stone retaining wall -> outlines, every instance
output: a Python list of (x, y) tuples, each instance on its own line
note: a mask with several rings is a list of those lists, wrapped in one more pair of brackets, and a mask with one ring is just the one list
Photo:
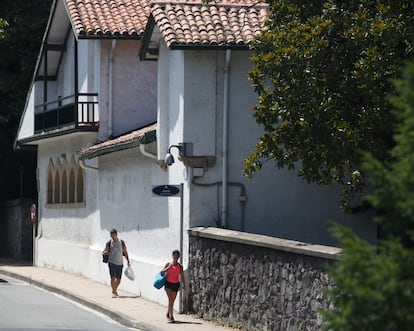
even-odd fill
[(190, 242), (189, 266), (188, 271), (191, 287), (188, 305), (192, 312), (205, 319), (218, 321), (223, 324), (246, 330), (281, 330), (286, 331), (301, 330), (320, 330), (322, 322), (318, 309), (327, 307), (327, 299), (323, 292), (323, 287), (332, 285), (325, 271), (326, 266), (336, 260), (340, 252), (338, 248), (318, 245), (310, 245), (293, 241), (215, 228), (194, 228), (189, 230)]

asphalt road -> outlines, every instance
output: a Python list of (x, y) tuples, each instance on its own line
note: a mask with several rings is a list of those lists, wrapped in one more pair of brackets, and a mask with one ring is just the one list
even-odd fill
[(107, 317), (57, 295), (23, 282), (7, 277), (0, 276), (0, 330), (15, 331), (117, 331), (138, 330), (125, 327), (111, 320)]

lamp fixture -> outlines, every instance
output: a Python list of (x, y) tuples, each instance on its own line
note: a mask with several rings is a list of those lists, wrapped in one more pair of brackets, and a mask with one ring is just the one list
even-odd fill
[(171, 152), (171, 150), (173, 147), (177, 148), (179, 152), (179, 156), (182, 157), (192, 156), (193, 152), (193, 144), (191, 143), (180, 143), (177, 145), (171, 145), (168, 149), (167, 153), (164, 159), (165, 165), (166, 163), (169, 167), (170, 166), (175, 162), (175, 160)]
[(167, 166), (171, 166), (175, 161), (174, 157), (171, 152), (171, 148), (177, 148), (179, 152), (179, 160), (183, 162), (186, 167), (195, 168), (202, 168), (206, 169), (214, 166), (215, 162), (215, 156), (193, 156), (193, 143), (180, 143), (177, 145), (171, 145), (168, 149), (166, 156), (165, 154), (164, 162)]
[(166, 155), (164, 161), (166, 165), (167, 163), (167, 166), (171, 166), (175, 161), (173, 156), (170, 151), (170, 148), (174, 146), (171, 146), (168, 151)]

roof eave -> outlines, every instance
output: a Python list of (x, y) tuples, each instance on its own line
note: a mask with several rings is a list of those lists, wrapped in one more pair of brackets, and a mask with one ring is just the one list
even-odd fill
[(141, 61), (146, 60), (150, 60), (147, 58), (148, 48), (149, 47), (151, 40), (152, 36), (155, 26), (155, 20), (152, 14), (151, 13), (148, 19), (146, 27), (143, 34), (141, 46), (139, 52), (139, 58)]
[(78, 156), (79, 160), (84, 160), (91, 159), (96, 157), (101, 156), (115, 152), (124, 150), (136, 147), (140, 145), (140, 143), (138, 139), (129, 142), (117, 144), (118, 145), (111, 146), (97, 150), (87, 153), (81, 154)]
[(236, 50), (251, 50), (250, 46), (245, 44), (241, 45), (228, 44), (222, 45), (214, 45), (208, 44), (210, 45), (194, 44), (174, 44), (169, 47), (172, 50), (225, 50), (229, 49)]
[(115, 39), (120, 40), (141, 40), (143, 35), (144, 34), (135, 35), (109, 34), (77, 34), (77, 39), (80, 40), (111, 40)]
[[(140, 145), (145, 145), (156, 141), (156, 129), (149, 131), (144, 133), (128, 141), (122, 142), (117, 143), (113, 145), (107, 146), (86, 152), (80, 151), (78, 155), (79, 160), (85, 160), (90, 159), (112, 153), (132, 148), (137, 147)], [(98, 144), (94, 146), (100, 146)]]
[(59, 137), (64, 136), (75, 133), (80, 133), (85, 132), (83, 133), (97, 132), (98, 128), (91, 129), (90, 127), (74, 127), (68, 126), (67, 128), (59, 129), (44, 133), (45, 132), (39, 133), (33, 134), (33, 135), (26, 138), (23, 138), (15, 141), (15, 149), (16, 147), (25, 145), (41, 141), (47, 139)]

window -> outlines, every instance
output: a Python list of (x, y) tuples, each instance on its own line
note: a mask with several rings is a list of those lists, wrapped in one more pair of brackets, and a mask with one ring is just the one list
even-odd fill
[(84, 201), (83, 186), (84, 186), (83, 171), (79, 171), (78, 173), (77, 180), (77, 188), (76, 193), (77, 191), (76, 199), (77, 197), (77, 202), (82, 202)]
[(53, 178), (54, 168), (53, 163), (50, 159), (48, 167), (47, 187), (47, 203), (49, 204), (53, 203)]
[(53, 189), (54, 194), (53, 203), (59, 203), (61, 202), (60, 199), (61, 188), (60, 183), (60, 174), (59, 169), (56, 169), (54, 179), (54, 191)]
[(68, 203), (68, 185), (66, 173), (66, 169), (63, 169), (62, 175), (61, 186), (61, 202), (64, 203)]
[(69, 182), (69, 203), (74, 203), (75, 201), (75, 184), (74, 173), (74, 169), (70, 169)]
[(84, 176), (83, 169), (78, 164), (74, 156), (71, 156), (69, 163), (66, 157), (62, 157), (55, 161), (51, 158), (49, 161), (47, 173), (47, 189), (46, 196), (47, 206), (52, 208), (55, 207), (78, 207), (85, 203), (84, 186)]

